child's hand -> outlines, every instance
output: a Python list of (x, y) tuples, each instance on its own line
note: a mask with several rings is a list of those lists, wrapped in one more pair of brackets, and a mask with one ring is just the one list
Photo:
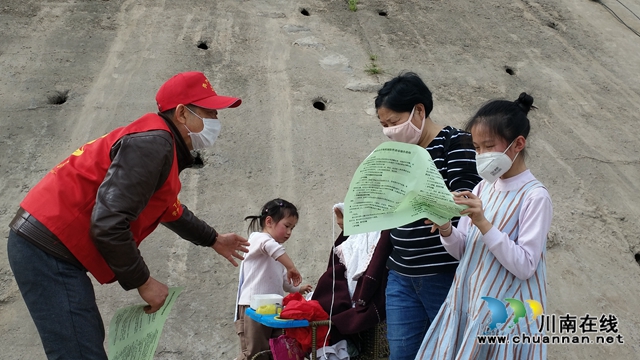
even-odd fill
[(460, 212), (461, 215), (468, 215), (474, 225), (484, 234), (490, 230), (494, 226), (485, 218), (482, 204), (482, 200), (471, 192), (470, 191), (454, 192), (454, 202), (457, 204), (469, 206)]
[(299, 293), (304, 295), (305, 294), (309, 292), (313, 289), (311, 285), (309, 284), (304, 285), (300, 286)]
[(291, 267), (291, 268), (287, 270), (287, 278), (289, 282), (290, 283), (294, 286), (298, 286), (301, 282), (302, 281), (302, 277), (297, 268), (293, 267)]

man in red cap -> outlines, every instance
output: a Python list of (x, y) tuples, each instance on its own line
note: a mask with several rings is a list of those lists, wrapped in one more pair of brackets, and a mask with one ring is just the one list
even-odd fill
[(181, 187), (179, 173), (197, 163), (191, 151), (212, 146), (220, 130), (220, 123), (217, 117), (218, 110), (240, 106), (241, 99), (217, 95), (205, 75), (199, 72), (184, 72), (176, 75), (162, 85), (156, 96), (159, 112), (147, 114), (128, 125), (117, 129), (82, 146), (50, 171), (26, 196), (10, 225), (8, 244), (9, 261), (21, 293), (39, 332), (48, 359), (107, 359), (103, 344), (105, 332), (88, 272), (101, 284), (117, 281), (125, 290), (136, 289), (147, 304), (146, 313), (153, 313), (163, 305), (169, 288), (152, 277), (138, 249), (138, 244), (161, 223), (181, 237), (198, 245), (210, 247), (237, 267), (236, 259), (244, 259), (240, 252), (247, 252), (248, 240), (233, 233), (220, 234), (180, 203), (177, 197)]

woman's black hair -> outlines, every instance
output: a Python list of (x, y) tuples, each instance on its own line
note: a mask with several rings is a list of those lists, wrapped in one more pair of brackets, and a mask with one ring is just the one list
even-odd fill
[(530, 131), (530, 123), (527, 114), (532, 108), (536, 108), (533, 104), (533, 97), (523, 92), (516, 101), (498, 100), (493, 100), (485, 103), (467, 123), (464, 130), (470, 133), (472, 128), (478, 125), (483, 125), (488, 132), (506, 140), (508, 144), (512, 142), (519, 136), (522, 136), (526, 139)]
[(251, 220), (251, 221), (248, 227), (248, 232), (254, 232), (261, 231), (264, 229), (267, 216), (271, 217), (275, 223), (277, 223), (284, 218), (292, 216), (298, 218), (298, 211), (295, 205), (283, 199), (277, 198), (266, 203), (262, 208), (259, 215), (255, 216), (248, 216), (243, 220)]
[(396, 112), (411, 112), (414, 106), (419, 103), (424, 105), (427, 118), (429, 116), (433, 108), (432, 93), (423, 81), (416, 73), (410, 72), (405, 72), (386, 82), (379, 91), (375, 99), (375, 108), (379, 109), (383, 107)]

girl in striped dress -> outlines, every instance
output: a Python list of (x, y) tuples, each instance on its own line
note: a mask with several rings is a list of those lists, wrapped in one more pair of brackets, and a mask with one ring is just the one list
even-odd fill
[[(433, 225), (433, 231), (439, 227), (442, 244), (452, 256), (460, 260), (451, 289), (423, 341), (416, 359), (460, 360), (475, 359), (546, 359), (547, 351), (545, 343), (522, 343), (525, 333), (530, 339), (542, 329), (540, 309), (529, 309), (526, 317), (514, 317), (514, 310), (500, 319), (501, 307), (489, 306), (491, 300), (495, 306), (501, 304), (484, 297), (494, 298), (504, 303), (504, 299), (516, 299), (523, 303), (534, 300), (546, 308), (546, 241), (552, 217), (552, 204), (546, 188), (536, 179), (525, 165), (524, 151), (530, 127), (527, 115), (533, 104), (533, 98), (523, 92), (515, 102), (496, 100), (486, 103), (471, 119), (465, 129), (471, 133), (477, 154), (476, 161), (479, 175), (484, 179), (473, 190), (454, 193), (454, 202), (467, 206), (457, 228), (448, 223), (441, 226)], [(508, 344), (480, 344), (478, 337), (486, 334), (505, 335)]]

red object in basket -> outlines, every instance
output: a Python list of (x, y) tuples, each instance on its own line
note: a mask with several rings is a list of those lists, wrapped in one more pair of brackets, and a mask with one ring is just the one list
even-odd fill
[(277, 338), (273, 338), (269, 340), (270, 348), (274, 358), (274, 360), (303, 360), (305, 355), (302, 349), (300, 343), (296, 339), (289, 337), (285, 335), (282, 335)]
[[(305, 319), (309, 321), (329, 320), (329, 316), (321, 306), (318, 301), (314, 300), (307, 301), (298, 293), (291, 293), (283, 299), (284, 308), (280, 314), (280, 318), (285, 319)], [(285, 330), (287, 335), (295, 339), (300, 343), (302, 350), (306, 353), (310, 352), (312, 348), (312, 329), (309, 327), (301, 328), (289, 328)], [(326, 345), (325, 338), (327, 338), (328, 326), (318, 326), (316, 333), (316, 348), (320, 348)]]

